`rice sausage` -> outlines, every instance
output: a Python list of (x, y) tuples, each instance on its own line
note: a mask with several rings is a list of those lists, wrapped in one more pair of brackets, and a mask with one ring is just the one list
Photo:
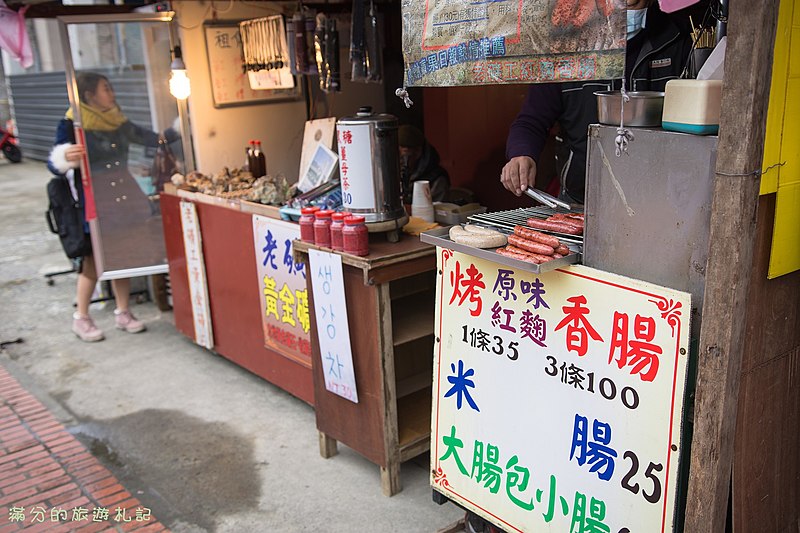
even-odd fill
[(450, 228), (449, 233), (450, 239), (457, 243), (478, 248), (492, 248), (505, 245), (507, 242), (505, 235), (499, 232), (479, 233), (466, 230), (458, 224)]
[(581, 229), (576, 226), (563, 222), (556, 221), (542, 220), (534, 217), (527, 220), (527, 225), (532, 228), (561, 233), (572, 235), (580, 235), (583, 233)]
[(508, 236), (508, 243), (512, 245), (532, 253), (548, 256), (552, 256), (555, 251), (553, 247), (538, 242), (525, 239), (515, 234), (513, 234)]
[(514, 226), (514, 233), (519, 236), (528, 240), (535, 241), (549, 246), (555, 248), (561, 244), (558, 239), (550, 235), (545, 234), (520, 225)]

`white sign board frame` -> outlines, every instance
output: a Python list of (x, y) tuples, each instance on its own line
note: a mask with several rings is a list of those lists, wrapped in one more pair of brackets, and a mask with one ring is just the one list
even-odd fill
[(306, 274), (311, 276), (317, 333), (320, 350), (320, 356), (325, 384), (327, 390), (357, 404), (358, 398), (347, 314), (347, 304), (345, 294), (341, 255), (309, 249), (309, 265), (310, 271)]
[(507, 531), (543, 531), (565, 533), (575, 531), (637, 532), (666, 532), (674, 529), (678, 469), (689, 344), (691, 295), (580, 266), (539, 274), (517, 271), (483, 259), (438, 248), (436, 329), (440, 342), (435, 346), (431, 449), (431, 483), (434, 489)]
[(187, 264), (187, 271), (195, 337), (194, 339), (197, 344), (208, 349), (213, 349), (214, 343), (213, 332), (204, 259), (199, 221), (194, 203), (186, 201), (181, 201), (180, 206), (183, 237), (185, 253)]

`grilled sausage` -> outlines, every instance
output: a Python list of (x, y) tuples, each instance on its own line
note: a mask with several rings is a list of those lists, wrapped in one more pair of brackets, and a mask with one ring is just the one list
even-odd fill
[(507, 248), (499, 248), (495, 251), (501, 255), (515, 259), (535, 264), (540, 264), (547, 261), (551, 259), (550, 257), (531, 254), (521, 253), (510, 250)]
[(566, 245), (561, 244), (555, 249), (555, 253), (565, 256), (570, 254), (570, 250), (569, 249)]
[(557, 238), (542, 233), (520, 225), (514, 226), (514, 233), (519, 236), (528, 240), (535, 241), (549, 246), (553, 248), (559, 247), (560, 243)]
[(582, 230), (583, 230), (584, 226), (584, 221), (581, 219), (571, 217), (563, 215), (556, 214), (548, 218), (547, 220), (556, 222), (565, 223), (570, 225), (575, 226)]
[(510, 244), (505, 247), (505, 249), (511, 252), (527, 255), (532, 257), (540, 263), (545, 262), (551, 259), (553, 257), (549, 256), (540, 254), (536, 254)]
[(582, 230), (576, 226), (563, 222), (546, 220), (542, 220), (534, 217), (527, 220), (527, 225), (532, 228), (550, 231), (572, 235), (582, 235)]
[(513, 245), (535, 254), (539, 254), (547, 256), (551, 256), (555, 251), (553, 247), (534, 241), (525, 239), (515, 234), (513, 234), (508, 236), (508, 240), (509, 244)]

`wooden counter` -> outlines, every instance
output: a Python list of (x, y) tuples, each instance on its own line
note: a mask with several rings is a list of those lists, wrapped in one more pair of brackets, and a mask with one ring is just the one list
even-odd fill
[(214, 335), (214, 351), (226, 358), (310, 404), (314, 403), (313, 387), (310, 364), (289, 357), (265, 347), (262, 325), (256, 259), (253, 240), (252, 213), (275, 217), (276, 208), (182, 191), (161, 194), (161, 204), (176, 328), (189, 338), (194, 339), (194, 331), (180, 213), (180, 200), (192, 201), (196, 207), (201, 230), (210, 308)]
[[(401, 490), (400, 463), (428, 450), (430, 443), (431, 396), (436, 274), (435, 248), (420, 242), (418, 237), (403, 235), (398, 243), (379, 242), (373, 234), (369, 255), (365, 257), (341, 254), (350, 338), (359, 403), (354, 403), (326, 390), (314, 313), (311, 313), (311, 336), (316, 417), (322, 456), (327, 458), (337, 454), (337, 440), (342, 442), (381, 467), (381, 482), (383, 493), (390, 497)], [(296, 260), (308, 262), (308, 249), (333, 251), (295, 240), (294, 249)], [(311, 276), (307, 276), (309, 309), (314, 309)]]

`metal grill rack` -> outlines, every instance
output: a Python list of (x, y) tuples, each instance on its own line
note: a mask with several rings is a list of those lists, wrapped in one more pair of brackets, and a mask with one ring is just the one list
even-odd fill
[[(527, 226), (527, 218), (538, 218), (545, 219), (558, 212), (566, 212), (568, 211), (544, 207), (531, 207), (497, 212), (478, 214), (468, 217), (469, 222), (482, 225), (489, 226), (502, 230), (506, 233), (513, 233), (514, 226), (518, 225)], [(583, 236), (579, 236), (541, 230), (537, 230), (557, 236), (560, 240), (569, 245), (578, 245), (582, 250), (583, 242)]]

